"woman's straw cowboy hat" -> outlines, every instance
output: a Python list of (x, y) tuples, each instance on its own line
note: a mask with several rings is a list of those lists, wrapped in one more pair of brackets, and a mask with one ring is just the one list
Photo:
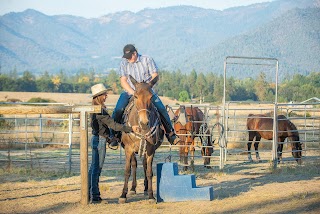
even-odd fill
[(111, 88), (107, 88), (101, 83), (94, 85), (91, 87), (92, 94), (91, 97), (95, 97), (105, 93), (108, 91), (109, 91), (113, 90)]

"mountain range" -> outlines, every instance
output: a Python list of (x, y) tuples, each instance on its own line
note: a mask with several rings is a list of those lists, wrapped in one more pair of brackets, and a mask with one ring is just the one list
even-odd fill
[[(86, 18), (68, 15), (61, 15), (49, 16), (33, 9), (29, 9), (22, 12), (11, 12), (0, 17), (0, 54), (1, 72), (8, 72), (15, 69), (20, 73), (27, 69), (36, 75), (45, 71), (53, 73), (63, 70), (69, 73), (81, 70), (94, 70), (101, 73), (118, 67), (121, 58), (123, 46), (128, 43), (135, 44), (140, 53), (152, 56), (160, 69), (172, 71), (179, 70), (184, 73), (188, 73), (193, 70), (204, 72), (223, 73), (223, 67), (226, 56), (242, 56), (275, 58), (279, 60), (279, 69), (282, 75), (297, 73), (306, 74), (320, 71), (320, 0), (275, 0), (273, 1), (221, 10), (206, 9), (190, 6), (181, 6), (165, 7), (157, 9), (145, 9), (135, 13), (128, 11), (123, 11), (109, 14), (96, 18)], [(237, 77), (242, 77), (246, 72), (237, 71), (233, 73)], [(247, 74), (251, 75), (252, 69), (247, 69)]]

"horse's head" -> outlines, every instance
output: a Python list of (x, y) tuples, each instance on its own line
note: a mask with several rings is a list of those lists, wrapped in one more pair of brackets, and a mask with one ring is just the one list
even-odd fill
[(152, 99), (153, 94), (152, 90), (151, 90), (153, 86), (158, 80), (158, 76), (154, 78), (151, 82), (148, 83), (144, 82), (138, 82), (130, 75), (129, 77), (131, 81), (135, 87), (134, 99), (134, 103), (136, 107), (138, 114), (138, 119), (139, 125), (143, 130), (147, 130), (149, 127), (149, 120), (150, 110), (152, 106), (151, 97)]
[(289, 138), (291, 139), (289, 140), (293, 141), (292, 146), (292, 155), (300, 166), (301, 162), (302, 164), (302, 144), (300, 142), (299, 135), (297, 131), (296, 134), (295, 134)]
[(288, 137), (291, 142), (292, 152), (292, 156), (294, 157), (298, 164), (301, 164), (302, 162), (302, 145), (300, 141), (299, 133), (296, 126), (288, 119), (287, 118), (286, 122), (288, 133)]
[[(200, 138), (203, 146), (201, 152), (203, 157), (204, 155), (204, 164), (206, 165), (210, 165), (210, 157), (214, 151), (213, 149), (213, 145), (215, 141), (210, 133), (211, 132), (207, 130), (204, 134), (210, 136), (200, 137)], [(212, 168), (209, 166), (207, 166), (207, 168)], [(206, 124), (205, 125), (206, 127)]]

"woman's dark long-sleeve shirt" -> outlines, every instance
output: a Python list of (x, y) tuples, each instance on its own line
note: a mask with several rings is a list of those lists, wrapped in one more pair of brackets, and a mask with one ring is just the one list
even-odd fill
[(104, 108), (102, 108), (101, 113), (93, 113), (91, 116), (91, 120), (92, 134), (97, 136), (98, 135), (106, 137), (108, 137), (110, 133), (109, 128), (111, 128), (116, 131), (132, 132), (132, 128), (116, 122), (114, 120), (106, 111)]

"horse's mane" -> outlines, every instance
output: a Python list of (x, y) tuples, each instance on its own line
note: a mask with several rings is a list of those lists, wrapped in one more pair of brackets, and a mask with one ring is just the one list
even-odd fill
[(294, 124), (288, 119), (289, 126), (291, 127), (291, 130), (297, 130), (297, 127), (294, 125), (296, 124)]

